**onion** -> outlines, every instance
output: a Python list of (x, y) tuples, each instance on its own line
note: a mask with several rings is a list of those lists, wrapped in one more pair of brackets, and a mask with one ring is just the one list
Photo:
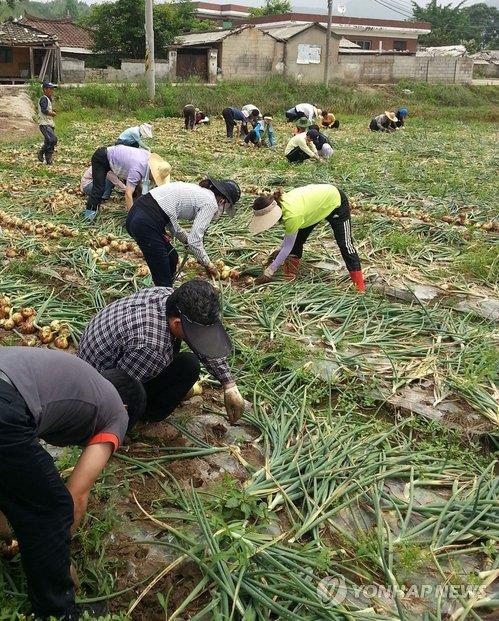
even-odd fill
[(69, 343), (67, 337), (63, 336), (59, 336), (54, 340), (54, 344), (57, 348), (62, 349), (67, 349), (69, 345)]

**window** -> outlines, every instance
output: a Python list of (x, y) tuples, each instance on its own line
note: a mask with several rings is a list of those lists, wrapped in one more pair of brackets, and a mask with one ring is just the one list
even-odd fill
[(4, 63), (11, 64), (13, 60), (13, 52), (12, 48), (4, 47), (0, 47), (0, 63)]
[(393, 45), (393, 49), (396, 51), (406, 51), (407, 49), (407, 41), (401, 40), (394, 40)]
[(373, 43), (369, 40), (356, 40), (352, 39), (352, 41), (358, 45), (361, 49), (366, 50), (371, 50), (372, 44)]

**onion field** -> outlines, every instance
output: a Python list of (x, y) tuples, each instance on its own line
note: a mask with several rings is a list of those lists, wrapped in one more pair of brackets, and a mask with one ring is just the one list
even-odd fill
[[(408, 118), (406, 129), (389, 135), (368, 132), (369, 116), (344, 116), (335, 110), (342, 125), (328, 134), (336, 151), (329, 163), (288, 164), (282, 153), (291, 128), (275, 115), (276, 149), (243, 148), (238, 141), (227, 141), (222, 119), (215, 116), (209, 125), (187, 134), (180, 118), (150, 118), (155, 132), (150, 147), (172, 164), (172, 180), (197, 182), (206, 175), (237, 180), (243, 190), (235, 219), (221, 218), (204, 238), (209, 256), (244, 275), (219, 279), (224, 321), (236, 347), (231, 366), (248, 406), (242, 421), (232, 427), (225, 418), (221, 390), (205, 372), (202, 377), (203, 394), (190, 397), (166, 422), (138, 428), (112, 460), (92, 492), (88, 515), (73, 540), (73, 561), (79, 578), (78, 601), (107, 600), (110, 619), (261, 621), (494, 619), (499, 607), (499, 506), (496, 456), (499, 445), (498, 332), (499, 233), (497, 175), (497, 127), (486, 120), (417, 114)], [(92, 227), (83, 223), (80, 178), (96, 147), (112, 144), (123, 129), (140, 121), (120, 111), (64, 112), (56, 120), (59, 142), (52, 167), (36, 161), (37, 139), (4, 143), (0, 153), (0, 344), (74, 349), (88, 320), (105, 304), (153, 284), (139, 249), (126, 232), (123, 195), (116, 191)], [(259, 192), (320, 182), (335, 183), (347, 193), (353, 205), (353, 235), (362, 261), (367, 291), (361, 296), (352, 285), (329, 228), (319, 225), (307, 244), (297, 280), (288, 284), (279, 273), (272, 283), (256, 287), (253, 280), (284, 234), (278, 227), (255, 239), (248, 231), (252, 201)], [(16, 619), (29, 609), (19, 557), (5, 550), (0, 563), (0, 620)], [(77, 449), (53, 452), (62, 476), (66, 477), (80, 453)], [(179, 282), (203, 273), (194, 261), (188, 261)]]

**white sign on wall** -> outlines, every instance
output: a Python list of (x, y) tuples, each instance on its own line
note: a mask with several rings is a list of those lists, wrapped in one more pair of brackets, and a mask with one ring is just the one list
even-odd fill
[(298, 44), (298, 51), (297, 64), (320, 64), (321, 60), (321, 45)]

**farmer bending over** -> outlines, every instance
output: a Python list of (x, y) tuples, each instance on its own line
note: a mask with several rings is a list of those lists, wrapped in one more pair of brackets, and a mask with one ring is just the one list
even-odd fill
[[(87, 363), (73, 355), (43, 348), (0, 347), (0, 510), (4, 513), (18, 540), (32, 611), (37, 619), (60, 618), (77, 621), (86, 609), (93, 617), (105, 613), (102, 605), (75, 605), (74, 585), (70, 573), (70, 543), (72, 533), (78, 528), (86, 511), (90, 489), (125, 436), (130, 416), (139, 417), (145, 407), (145, 393), (142, 385), (122, 372), (114, 372), (106, 379)], [(51, 456), (40, 446), (39, 438), (59, 447), (78, 445), (85, 447), (65, 486)]]
[(49, 82), (44, 82), (42, 86), (43, 94), (38, 103), (38, 108), (39, 128), (44, 138), (44, 142), (37, 155), (39, 161), (43, 162), (45, 157), (46, 164), (53, 164), (53, 153), (58, 141), (54, 129), (54, 119), (56, 112), (53, 108), (52, 101), (54, 90), (58, 86)]
[(282, 219), (285, 231), (285, 236), (280, 250), (273, 261), (255, 282), (259, 284), (269, 282), (280, 266), (284, 264), (284, 271), (286, 279), (291, 281), (296, 279), (303, 250), (303, 246), (314, 229), (320, 222), (326, 220), (330, 225), (352, 281), (361, 293), (365, 290), (359, 257), (355, 249), (351, 233), (351, 218), (348, 198), (341, 189), (329, 184), (315, 184), (297, 188), (285, 193), (278, 191), (271, 195), (264, 195), (257, 198), (253, 205), (253, 215), (250, 227), (250, 233), (257, 234), (269, 229)]
[(125, 195), (125, 202), (127, 211), (131, 208), (133, 203), (133, 196), (136, 186), (142, 183), (142, 193), (145, 194), (149, 188), (149, 183), (151, 179), (159, 186), (169, 181), (170, 177), (171, 166), (158, 155), (144, 150), (122, 145), (98, 148), (92, 156), (92, 171), (93, 187), (90, 195), (87, 200), (86, 209), (83, 214), (84, 218), (88, 221), (94, 221), (103, 196), (107, 174), (111, 171), (119, 178), (126, 180)]
[(290, 109), (286, 113), (286, 117), (289, 122), (295, 122), (299, 119), (304, 118), (308, 120), (309, 124), (312, 124), (315, 120), (319, 121), (322, 115), (322, 111), (313, 104), (305, 103), (301, 103)]
[(123, 131), (115, 142), (116, 145), (123, 145), (138, 148), (142, 148), (150, 151), (150, 149), (143, 140), (145, 138), (151, 139), (153, 136), (152, 125), (145, 123), (138, 126), (130, 127)]
[[(183, 284), (178, 288), (152, 287), (118, 300), (106, 307), (93, 318), (83, 333), (77, 355), (100, 371), (117, 368), (124, 371), (143, 384), (147, 395), (147, 402), (144, 419), (151, 421), (161, 421), (174, 411), (198, 379), (201, 361), (209, 372), (220, 382), (224, 390), (225, 405), (229, 420), (233, 423), (243, 414), (244, 402), (231, 375), (226, 358), (232, 350), (231, 342), (220, 320), (220, 303), (218, 294), (211, 284), (201, 279), (194, 279)], [(180, 352), (181, 341), (185, 342), (193, 352)]]
[(395, 113), (389, 111), (385, 111), (385, 113), (377, 116), (372, 119), (368, 128), (372, 131), (378, 131), (391, 133), (397, 129), (397, 125), (398, 119)]
[(340, 124), (333, 113), (326, 110), (323, 110), (321, 115), (322, 125), (325, 128), (331, 128), (338, 129)]
[[(158, 187), (136, 200), (127, 217), (126, 226), (128, 232), (135, 239), (142, 251), (156, 286), (171, 287), (177, 267), (178, 255), (169, 238), (165, 233), (165, 229), (185, 246), (186, 250), (192, 253), (209, 274), (217, 276), (219, 271), (210, 260), (204, 248), (203, 237), (211, 222), (218, 219), (225, 212), (234, 217), (234, 205), (240, 198), (240, 189), (236, 182), (208, 178), (201, 181), (199, 185), (182, 182), (171, 183)], [(191, 231), (186, 231), (179, 225), (179, 220), (192, 221)]]
[(273, 147), (276, 145), (276, 141), (272, 124), (273, 117), (267, 113), (256, 123), (254, 127), (246, 136), (244, 141), (246, 145), (253, 144), (258, 147), (265, 146)]
[(248, 133), (248, 123), (256, 124), (260, 115), (259, 109), (255, 108), (251, 109), (245, 106), (245, 110), (232, 107), (228, 107), (223, 110), (222, 113), (226, 126), (227, 138), (233, 138), (234, 129), (239, 121), (241, 123), (241, 128), (240, 132), (242, 136), (246, 136)]
[(308, 159), (320, 160), (320, 157), (314, 144), (311, 138), (306, 134), (309, 127), (308, 119), (302, 118), (296, 122), (296, 133), (288, 142), (285, 148), (285, 155), (288, 161), (292, 163), (301, 163)]

